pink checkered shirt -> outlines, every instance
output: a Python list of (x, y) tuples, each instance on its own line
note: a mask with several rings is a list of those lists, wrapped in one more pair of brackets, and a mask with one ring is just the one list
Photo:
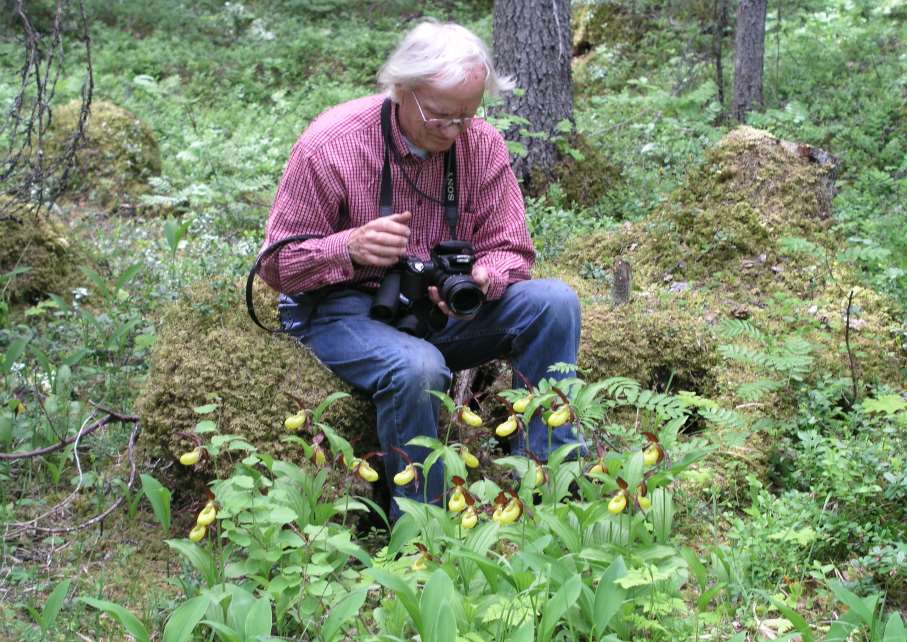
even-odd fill
[[(291, 295), (341, 283), (376, 288), (387, 269), (353, 265), (346, 246), (352, 230), (378, 217), (378, 200), (384, 150), (380, 124), (380, 111), (384, 95), (374, 95), (335, 106), (314, 120), (295, 144), (273, 203), (267, 225), (265, 246), (297, 233), (323, 237), (289, 244), (264, 261), (259, 275), (274, 289)], [(483, 120), (477, 118), (456, 140), (457, 181), (460, 210), (456, 236), (475, 245), (478, 265), (484, 266), (490, 274), (488, 300), (500, 299), (508, 284), (529, 278), (534, 252), (525, 221), (523, 199), (510, 165), (510, 159), (504, 140), (496, 129)], [(450, 237), (442, 206), (418, 195), (406, 181), (391, 156), (394, 212), (412, 211), (413, 216), (407, 254), (427, 259), (432, 246)], [(421, 191), (440, 200), (443, 154), (431, 154), (424, 160), (413, 154), (401, 134), (394, 110), (391, 131), (405, 170)]]

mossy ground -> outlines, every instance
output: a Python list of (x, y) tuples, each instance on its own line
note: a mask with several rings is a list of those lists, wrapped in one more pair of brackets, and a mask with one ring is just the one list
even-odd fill
[[(74, 166), (70, 172), (66, 196), (72, 199), (87, 199), (112, 211), (123, 210), (131, 213), (137, 208), (139, 196), (150, 192), (149, 179), (161, 174), (161, 157), (159, 147), (151, 128), (130, 112), (110, 102), (96, 101), (91, 104), (91, 111), (85, 127), (85, 137), (77, 151)], [(57, 155), (68, 146), (76, 130), (81, 108), (81, 101), (74, 101), (54, 110), (51, 128), (45, 142), (45, 153)]]

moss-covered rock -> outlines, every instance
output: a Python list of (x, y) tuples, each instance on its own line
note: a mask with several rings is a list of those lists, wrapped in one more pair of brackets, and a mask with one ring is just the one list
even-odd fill
[[(348, 439), (359, 453), (373, 450), (376, 443), (375, 419), (373, 406), (332, 374), (305, 348), (291, 338), (265, 333), (250, 321), (243, 306), (235, 305), (242, 297), (239, 285), (226, 302), (223, 294), (204, 284), (191, 291), (187, 299), (175, 304), (167, 312), (152, 355), (150, 374), (136, 405), (142, 420), (144, 440), (174, 459), (189, 448), (192, 442), (178, 433), (191, 431), (201, 418), (192, 408), (216, 400), (219, 433), (240, 435), (261, 450), (287, 460), (299, 462), (305, 458), (300, 446), (280, 440), (287, 433), (283, 426), (285, 418), (299, 409), (292, 397), (299, 397), (310, 410), (335, 391), (354, 393), (335, 403), (321, 419)], [(276, 326), (274, 295), (262, 288), (256, 291), (256, 310), (267, 325)], [(225, 459), (218, 462), (210, 472), (225, 474), (233, 464)], [(308, 443), (313, 435), (299, 433)]]
[(0, 274), (6, 274), (17, 268), (29, 268), (14, 278), (6, 289), (6, 295), (11, 302), (33, 301), (51, 293), (64, 294), (71, 289), (77, 266), (84, 258), (70, 238), (66, 227), (51, 214), (42, 208), (4, 196), (0, 197)]
[[(149, 179), (161, 173), (161, 159), (159, 146), (150, 127), (128, 111), (112, 103), (97, 100), (91, 104), (91, 112), (85, 126), (85, 137), (76, 154), (74, 166), (69, 174), (67, 189), (70, 195), (90, 200), (112, 211), (120, 210), (133, 211), (140, 195), (150, 192)], [(52, 125), (45, 140), (45, 153), (55, 156), (61, 154), (70, 143), (78, 124), (82, 101), (73, 101), (53, 111)]]
[[(835, 256), (844, 243), (830, 231), (831, 198), (833, 194), (834, 160), (819, 150), (783, 141), (751, 127), (740, 127), (726, 135), (679, 189), (645, 221), (626, 224), (617, 231), (586, 236), (576, 240), (561, 258), (561, 271), (608, 276), (617, 258), (632, 265), (635, 297), (646, 300), (646, 308), (625, 332), (636, 338), (641, 327), (664, 315), (665, 327), (687, 326), (685, 341), (715, 333), (713, 329), (724, 319), (746, 319), (767, 335), (780, 337), (797, 334), (814, 345), (811, 356), (817, 370), (843, 376), (850, 374), (850, 361), (844, 346), (844, 314), (849, 290), (857, 288), (856, 304), (851, 311), (850, 339), (858, 376), (864, 381), (895, 381), (904, 362), (890, 329), (897, 324), (892, 303), (876, 293), (859, 287), (860, 282), (850, 265), (836, 261)], [(744, 401), (733, 396), (738, 384), (764, 376), (757, 366), (721, 368), (716, 386), (736, 404)], [(767, 351), (779, 348), (755, 343), (747, 347)], [(616, 309), (620, 315), (633, 316), (633, 307)], [(630, 371), (633, 358), (625, 354), (622, 358)], [(622, 319), (607, 319), (618, 327)]]

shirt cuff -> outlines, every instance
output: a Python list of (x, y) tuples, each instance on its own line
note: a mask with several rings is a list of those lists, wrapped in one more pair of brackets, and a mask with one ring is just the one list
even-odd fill
[(331, 278), (330, 280), (334, 282), (339, 282), (353, 279), (355, 269), (350, 256), (348, 242), (353, 229), (347, 229), (325, 237), (323, 248), (325, 262), (328, 267), (328, 273), (332, 276), (339, 276), (339, 278)]
[(489, 266), (484, 266), (487, 272), (489, 280), (489, 285), (486, 294), (486, 300), (491, 301), (500, 299), (503, 295), (508, 285), (508, 278), (499, 271)]

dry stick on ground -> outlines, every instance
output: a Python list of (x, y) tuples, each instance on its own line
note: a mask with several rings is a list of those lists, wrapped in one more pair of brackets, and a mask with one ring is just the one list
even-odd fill
[(846, 311), (845, 328), (845, 342), (848, 355), (852, 381), (853, 395), (853, 404), (857, 404), (858, 398), (857, 376), (854, 357), (851, 349), (849, 336), (850, 332), (850, 314), (855, 290), (851, 290), (848, 297), (848, 302)]
[[(37, 521), (59, 510), (68, 502), (69, 498), (64, 500), (42, 515), (28, 522), (12, 523), (6, 524), (3, 536), (4, 541), (14, 539), (27, 532), (36, 532), (46, 534), (60, 534), (72, 532), (86, 528), (102, 521), (122, 504), (126, 498), (124, 493), (106, 509), (97, 515), (78, 525), (65, 527), (42, 527), (35, 525)], [(90, 430), (95, 430), (103, 425), (107, 425), (114, 419), (127, 423), (133, 423), (133, 428), (128, 442), (127, 453), (130, 464), (130, 474), (126, 487), (127, 492), (131, 490), (135, 481), (137, 470), (134, 455), (134, 447), (140, 430), (139, 417), (110, 412), (108, 416), (89, 427), (81, 430), (78, 435), (67, 442), (71, 443), (76, 442)], [(54, 450), (65, 447), (68, 443), (60, 443)], [(24, 453), (30, 456), (36, 456), (29, 453)]]

